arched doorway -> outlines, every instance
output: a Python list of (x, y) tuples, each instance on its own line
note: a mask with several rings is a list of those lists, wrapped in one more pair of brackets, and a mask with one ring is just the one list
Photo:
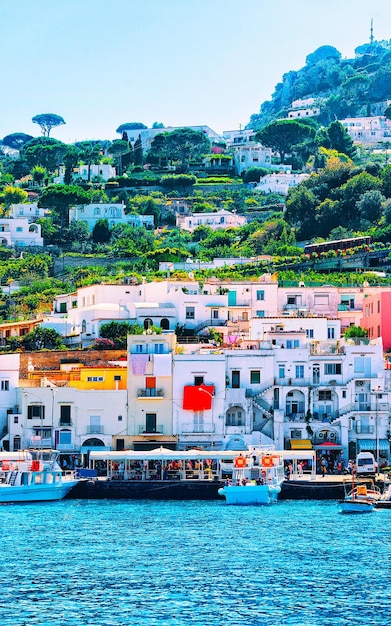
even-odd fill
[(100, 439), (96, 438), (92, 438), (88, 439), (82, 444), (84, 448), (85, 447), (103, 447), (105, 446), (104, 442)]
[(146, 318), (144, 321), (144, 328), (145, 330), (149, 330), (153, 324), (153, 320), (150, 318)]
[(160, 324), (161, 329), (164, 330), (169, 330), (169, 320), (166, 318), (162, 318)]

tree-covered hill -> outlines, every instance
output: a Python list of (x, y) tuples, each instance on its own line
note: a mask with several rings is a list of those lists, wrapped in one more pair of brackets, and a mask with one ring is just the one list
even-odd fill
[(316, 119), (320, 124), (327, 125), (334, 120), (355, 116), (382, 115), (387, 106), (387, 100), (391, 98), (391, 42), (386, 41), (374, 42), (356, 47), (354, 59), (343, 59), (339, 51), (331, 46), (323, 46), (307, 56), (305, 66), (297, 71), (290, 71), (283, 75), (281, 82), (277, 84), (271, 100), (263, 103), (260, 108), (260, 112), (252, 115), (248, 128), (260, 129), (273, 120), (286, 117), (293, 101), (300, 99), (314, 98), (316, 106), (321, 110)]

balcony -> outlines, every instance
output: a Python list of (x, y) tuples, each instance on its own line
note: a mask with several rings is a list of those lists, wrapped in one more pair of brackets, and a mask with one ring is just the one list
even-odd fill
[(36, 449), (46, 448), (50, 448), (49, 449), (53, 448), (53, 443), (52, 438), (49, 437), (45, 438), (39, 438), (38, 440), (36, 436), (33, 436), (30, 438), (29, 447)]
[(305, 413), (303, 412), (299, 412), (301, 413), (286, 413), (286, 417), (287, 417), (289, 421), (300, 422), (304, 421), (305, 419)]
[(87, 434), (99, 434), (103, 435), (104, 433), (104, 429), (103, 425), (89, 425), (91, 426), (87, 426)]
[(56, 450), (58, 450), (60, 452), (73, 452), (78, 450), (78, 446), (75, 444), (70, 443), (68, 444), (57, 444), (56, 446)]
[(147, 430), (145, 426), (139, 425), (139, 430), (138, 434), (143, 436), (160, 435), (164, 434), (164, 429), (163, 425), (158, 425), (153, 429), (151, 428)]
[(164, 397), (164, 389), (160, 388), (139, 388), (137, 391), (137, 395), (138, 399), (163, 399)]
[(215, 433), (216, 431), (214, 423), (210, 422), (197, 423), (199, 424), (192, 423), (188, 423), (182, 424), (181, 429), (181, 434), (208, 434)]

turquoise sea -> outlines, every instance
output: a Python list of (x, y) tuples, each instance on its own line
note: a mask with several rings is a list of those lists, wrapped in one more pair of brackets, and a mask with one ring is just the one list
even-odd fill
[(345, 516), (339, 513), (336, 502), (282, 502), (270, 507), (229, 507), (223, 502), (180, 502), (67, 500), (59, 502), (0, 506), (0, 519), (2, 563), (0, 571), (0, 625), (5, 626), (45, 625), (74, 626), (182, 625), (211, 626), (224, 625), (271, 626), (386, 625), (391, 623), (391, 580), (390, 541), (391, 510), (379, 510), (369, 515)]

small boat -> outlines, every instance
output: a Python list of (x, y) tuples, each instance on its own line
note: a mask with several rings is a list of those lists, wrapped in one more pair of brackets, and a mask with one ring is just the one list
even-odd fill
[(235, 458), (232, 469), (232, 479), (228, 479), (223, 487), (218, 490), (219, 495), (225, 497), (227, 505), (268, 505), (276, 502), (281, 491), (281, 484), (285, 480), (283, 459), (279, 453), (271, 450), (264, 451), (260, 450), (255, 450), (245, 456), (242, 454)]
[(388, 484), (387, 488), (385, 488), (383, 493), (379, 499), (375, 502), (375, 508), (378, 508), (391, 509), (391, 484)]
[(11, 461), (5, 458), (1, 459), (0, 476), (0, 503), (36, 502), (43, 501), (59, 500), (65, 497), (70, 490), (76, 485), (78, 481), (73, 472), (63, 473), (58, 462), (59, 452), (50, 450), (29, 451), (20, 452), (19, 458), (15, 459), (10, 455)]
[(367, 485), (357, 485), (355, 488), (354, 481), (354, 472), (352, 472), (352, 488), (350, 492), (345, 495), (344, 499), (339, 501), (341, 513), (369, 513), (373, 511), (375, 507), (375, 503), (381, 496), (380, 490), (374, 487), (368, 490)]

